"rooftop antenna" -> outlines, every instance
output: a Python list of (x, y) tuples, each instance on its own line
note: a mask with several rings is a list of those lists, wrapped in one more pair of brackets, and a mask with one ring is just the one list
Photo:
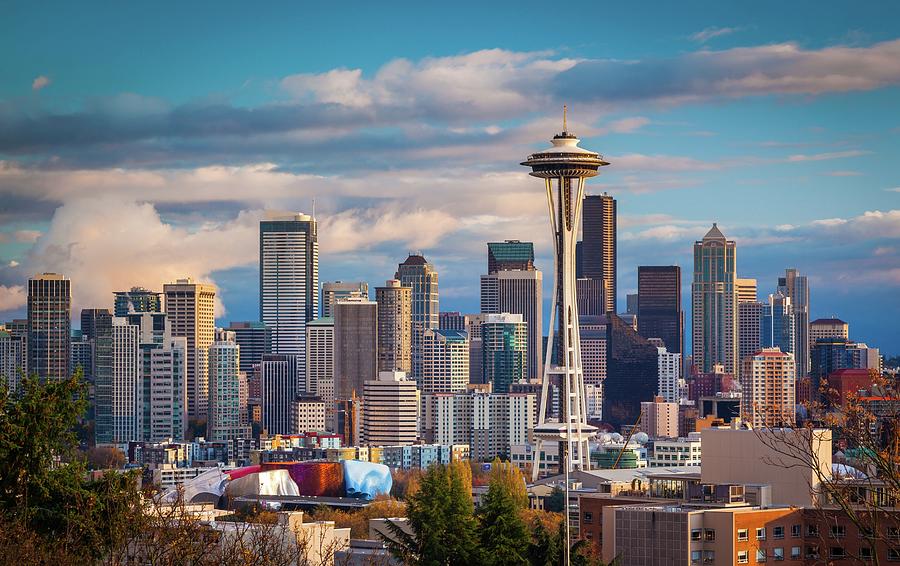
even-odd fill
[(563, 132), (566, 133), (567, 131), (567, 105), (564, 105), (563, 110)]
[(312, 216), (314, 220), (316, 217), (316, 213), (315, 211), (316, 201), (314, 197), (312, 200)]

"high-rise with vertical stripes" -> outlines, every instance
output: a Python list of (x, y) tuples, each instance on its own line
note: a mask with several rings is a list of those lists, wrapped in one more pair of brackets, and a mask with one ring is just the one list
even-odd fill
[(431, 264), (420, 254), (410, 254), (406, 260), (398, 266), (395, 278), (400, 281), (402, 286), (411, 288), (411, 342), (412, 348), (411, 373), (413, 378), (421, 385), (423, 366), (423, 339), (425, 331), (429, 329), (437, 329), (439, 325), (438, 273)]
[(727, 239), (714, 223), (703, 239), (694, 243), (694, 268), (692, 288), (692, 349), (693, 363), (701, 374), (711, 372), (715, 364), (723, 364), (725, 372), (733, 374), (739, 369), (738, 350), (738, 297), (736, 281), (736, 242)]
[(317, 224), (313, 217), (303, 214), (266, 219), (260, 222), (259, 273), (260, 305), (260, 319), (271, 331), (271, 349), (272, 353), (296, 356), (300, 382), (305, 384), (306, 325), (318, 316), (318, 255)]
[(197, 283), (190, 279), (181, 279), (173, 283), (164, 285), (166, 314), (170, 322), (171, 337), (186, 337), (187, 347), (187, 398), (188, 416), (192, 419), (205, 419), (207, 415), (208, 395), (208, 350), (215, 338), (214, 304), (215, 296), (215, 285)]
[(581, 276), (593, 279), (601, 279), (604, 283), (604, 292), (605, 312), (616, 313), (617, 287), (616, 281), (617, 273), (617, 240), (616, 233), (617, 221), (616, 200), (610, 195), (604, 193), (600, 195), (589, 195), (584, 198), (582, 213), (582, 271)]
[(69, 279), (61, 275), (53, 273), (42, 273), (28, 280), (27, 308), (28, 312), (28, 334), (27, 338), (28, 358), (28, 371), (42, 378), (59, 380), (67, 377), (70, 369), (71, 297), (71, 284)]

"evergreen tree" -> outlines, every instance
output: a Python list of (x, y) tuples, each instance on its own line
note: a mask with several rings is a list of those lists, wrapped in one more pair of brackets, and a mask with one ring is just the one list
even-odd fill
[(479, 535), (486, 565), (528, 564), (528, 547), (530, 538), (527, 526), (522, 518), (522, 513), (527, 506), (527, 497), (524, 481), (519, 470), (510, 464), (495, 461), (492, 467), (491, 476), (488, 490), (477, 513), (479, 521)]
[(400, 524), (387, 523), (391, 535), (384, 540), (392, 554), (405, 564), (412, 566), (448, 566), (476, 564), (482, 563), (477, 542), (476, 525), (471, 494), (471, 473), (466, 466), (459, 463), (453, 463), (448, 466), (440, 465), (432, 466), (423, 476), (418, 489), (407, 498), (407, 523), (412, 534), (407, 533)]

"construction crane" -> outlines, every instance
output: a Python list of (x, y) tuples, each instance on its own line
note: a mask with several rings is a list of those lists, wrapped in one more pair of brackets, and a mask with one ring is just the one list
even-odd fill
[(616, 469), (622, 456), (627, 448), (628, 444), (639, 424), (641, 420), (643, 412), (643, 407), (642, 407), (637, 418), (637, 419), (629, 431), (628, 435), (611, 469)]

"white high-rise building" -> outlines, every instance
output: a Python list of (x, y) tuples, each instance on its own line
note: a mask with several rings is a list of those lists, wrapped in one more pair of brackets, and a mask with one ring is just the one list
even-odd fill
[(658, 395), (662, 397), (666, 402), (673, 403), (678, 403), (681, 399), (686, 389), (684, 381), (681, 377), (682, 354), (668, 352), (665, 347), (658, 347)]
[(467, 333), (463, 331), (440, 329), (426, 329), (423, 338), (423, 367), (421, 383), (421, 390), (423, 394), (439, 393), (453, 393), (465, 391), (468, 383), (469, 375), (469, 347)]
[(305, 382), (306, 332), (307, 324), (315, 318), (318, 312), (318, 257), (317, 224), (313, 217), (303, 214), (271, 218), (260, 222), (260, 319), (271, 331), (271, 347), (273, 353), (296, 356), (301, 383)]
[(324, 399), (322, 387), (325, 382), (329, 382), (333, 400), (334, 378), (334, 318), (319, 318), (310, 322), (307, 327), (307, 347), (305, 380), (301, 388), (308, 396), (317, 396)]
[[(150, 350), (149, 383), (150, 394), (148, 422), (144, 424), (145, 440), (151, 442), (160, 442), (172, 439), (177, 441), (184, 439), (188, 424), (187, 407), (187, 339), (183, 337), (168, 338), (161, 348)], [(149, 401), (144, 399), (145, 406)]]
[(407, 378), (404, 372), (394, 371), (381, 371), (377, 380), (367, 380), (364, 385), (361, 435), (363, 444), (389, 446), (414, 444), (418, 439), (419, 394), (415, 381)]
[(196, 283), (189, 278), (164, 285), (166, 311), (172, 337), (185, 337), (187, 341), (187, 366), (188, 416), (193, 419), (206, 419), (208, 396), (208, 378), (207, 359), (209, 346), (214, 342), (215, 328), (214, 300), (216, 288), (212, 285)]
[(535, 395), (523, 393), (495, 394), (483, 392), (470, 392), (454, 394), (435, 394), (423, 396), (424, 411), (423, 420), (425, 441), (440, 444), (469, 444), (470, 456), (473, 461), (490, 461), (497, 457), (509, 458), (511, 446), (528, 444), (534, 441), (533, 433), (537, 420), (537, 400)]
[(111, 403), (111, 427), (112, 437), (109, 443), (120, 444), (141, 439), (141, 425), (140, 418), (142, 413), (141, 360), (139, 346), (139, 327), (128, 323), (126, 318), (113, 317), (112, 322), (112, 356), (111, 379), (112, 388)]
[(760, 333), (763, 308), (764, 304), (756, 300), (739, 302), (738, 307), (738, 333), (739, 355), (741, 362), (738, 367), (738, 371), (742, 371), (743, 364), (743, 360), (755, 354), (760, 350), (761, 344)]
[(15, 336), (0, 325), (0, 383), (5, 382), (12, 393), (17, 390), (21, 373), (25, 372), (27, 364), (27, 349), (24, 337)]
[(250, 428), (245, 425), (242, 417), (247, 411), (246, 405), (242, 406), (242, 381), (246, 382), (246, 374), (240, 371), (240, 348), (236, 342), (234, 332), (220, 330), (209, 350), (208, 366), (209, 376), (209, 397), (207, 431), (207, 438), (212, 441), (223, 441), (250, 437)]
[(298, 395), (297, 360), (296, 356), (279, 354), (264, 354), (260, 366), (260, 390), (262, 421), (262, 426), (270, 435), (277, 434), (290, 434), (292, 422), (292, 406)]
[(325, 417), (326, 406), (324, 402), (317, 397), (300, 397), (291, 404), (291, 434), (302, 434), (308, 432), (324, 431), (326, 426)]

